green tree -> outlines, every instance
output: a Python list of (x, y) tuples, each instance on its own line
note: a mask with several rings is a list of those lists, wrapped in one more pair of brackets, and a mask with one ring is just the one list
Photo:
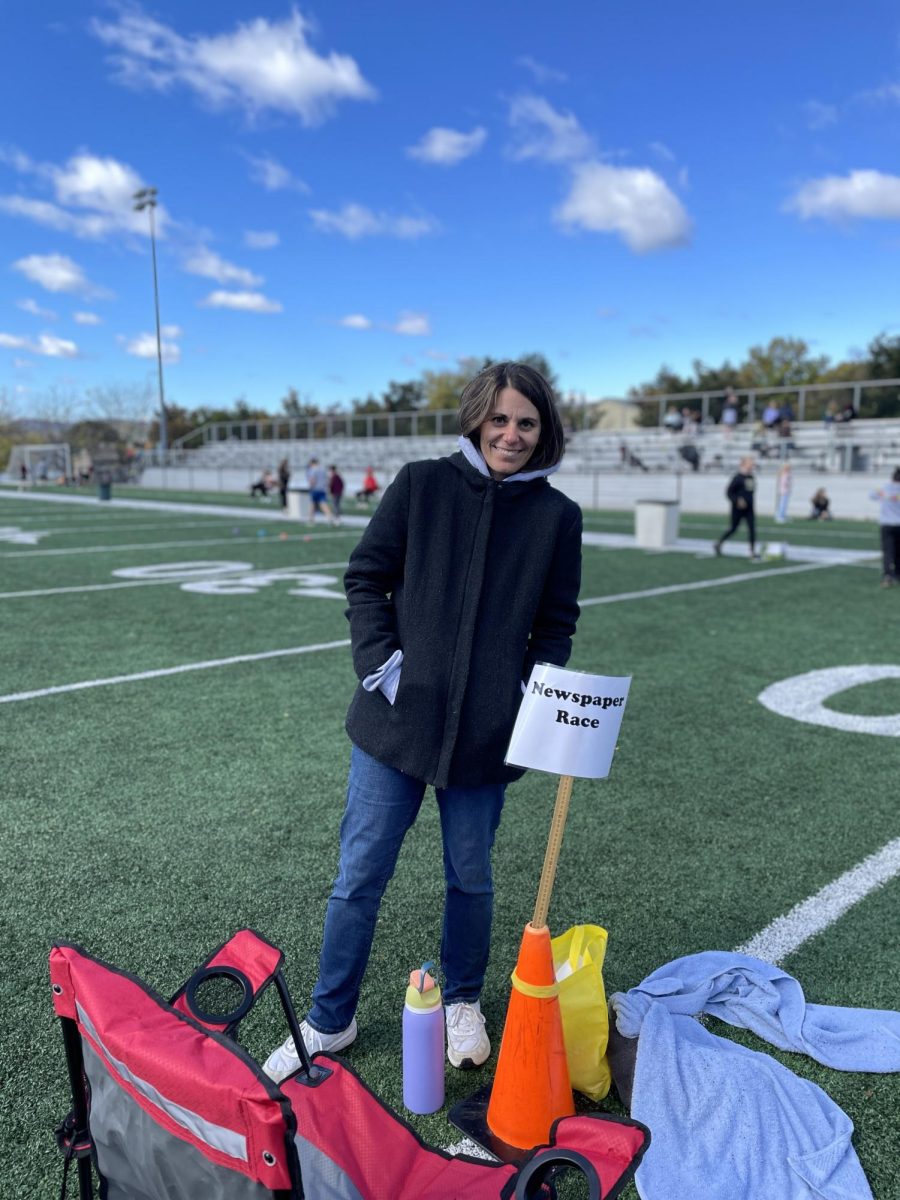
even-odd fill
[(302, 398), (295, 388), (291, 387), (281, 401), (283, 413), (290, 418), (306, 418), (318, 416), (320, 412), (319, 407), (311, 402), (308, 396)]
[(108, 421), (100, 420), (82, 420), (70, 426), (66, 432), (66, 440), (73, 450), (93, 450), (100, 446), (116, 446), (124, 448), (125, 440), (121, 435), (117, 427)]
[(739, 368), (739, 382), (742, 387), (761, 388), (800, 385), (815, 382), (827, 371), (830, 361), (827, 356), (811, 356), (808, 343), (798, 338), (775, 337), (771, 339), (767, 346), (754, 346), (749, 350), (747, 361)]
[[(888, 337), (886, 333), (880, 333), (868, 346), (867, 376), (874, 379), (900, 379), (900, 337)], [(860, 405), (860, 415), (866, 417), (879, 417), (896, 416), (900, 411), (900, 389), (895, 388), (863, 389)]]
[[(177, 439), (185, 436), (203, 424), (203, 419), (198, 419), (196, 411), (190, 411), (179, 405), (167, 403), (166, 407), (167, 415), (167, 434), (170, 447)], [(157, 415), (150, 424), (148, 432), (148, 438), (151, 444), (155, 446), (159, 444), (159, 423)]]
[(419, 379), (402, 383), (391, 380), (382, 396), (382, 405), (384, 410), (390, 412), (410, 412), (420, 407), (425, 400), (426, 395), (424, 385)]

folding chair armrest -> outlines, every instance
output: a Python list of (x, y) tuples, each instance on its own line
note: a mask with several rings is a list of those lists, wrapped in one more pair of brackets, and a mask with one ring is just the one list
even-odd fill
[[(243, 929), (236, 932), (229, 940), (210, 955), (173, 996), (170, 1002), (174, 1008), (189, 1015), (208, 1029), (233, 1036), (241, 1020), (280, 971), (284, 957), (281, 951), (252, 929)], [(201, 984), (214, 977), (228, 978), (242, 986), (242, 996), (238, 1004), (229, 1012), (209, 1012), (203, 1008), (196, 995)]]
[(517, 1177), (513, 1200), (533, 1200), (541, 1195), (541, 1189), (550, 1184), (554, 1175), (568, 1168), (576, 1168), (587, 1182), (588, 1200), (601, 1200), (601, 1187), (600, 1178), (594, 1166), (586, 1156), (572, 1149), (561, 1147), (553, 1147), (539, 1152), (522, 1167)]

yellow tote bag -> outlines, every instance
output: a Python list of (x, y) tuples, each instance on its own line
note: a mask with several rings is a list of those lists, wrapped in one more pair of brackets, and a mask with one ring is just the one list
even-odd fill
[(602, 973), (608, 935), (606, 930), (596, 925), (577, 925), (550, 941), (559, 990), (559, 1000), (568, 1068), (572, 1087), (596, 1101), (606, 1096), (612, 1082), (607, 1060), (608, 1012)]

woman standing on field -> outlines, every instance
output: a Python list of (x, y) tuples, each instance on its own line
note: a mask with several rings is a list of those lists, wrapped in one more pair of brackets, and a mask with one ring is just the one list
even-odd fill
[[(357, 1037), (356, 1009), (382, 899), (406, 833), (417, 818), (427, 784), (434, 787), (440, 815), (446, 888), (440, 958), (444, 983), (449, 1061), (456, 1067), (479, 1066), (491, 1053), (479, 1002), (489, 955), (493, 904), (491, 852), (508, 784), (524, 772), (503, 762), (524, 686), (536, 661), (565, 665), (578, 618), (582, 521), (579, 506), (548, 484), (564, 453), (564, 435), (550, 386), (538, 371), (508, 361), (485, 368), (462, 391), (459, 451), (447, 458), (406, 464), (393, 481), (350, 559), (345, 577), (354, 665), (359, 681), (345, 724), (353, 745), (337, 878), (327, 906), (318, 978), (302, 1033), (310, 1051), (343, 1049)], [(267, 1073), (279, 1080), (300, 1065), (290, 1038), (266, 1062)]]

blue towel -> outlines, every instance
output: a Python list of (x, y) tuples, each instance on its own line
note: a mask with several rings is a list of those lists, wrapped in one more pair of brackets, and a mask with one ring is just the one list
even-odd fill
[(652, 1142), (635, 1179), (643, 1200), (667, 1200), (688, 1195), (693, 1200), (871, 1200), (871, 1192), (851, 1144), (852, 1122), (818, 1086), (797, 1076), (770, 1057), (715, 1036), (692, 1018), (703, 1011), (735, 1026), (751, 1029), (779, 1048), (803, 1052), (828, 1065), (847, 1070), (900, 1071), (900, 1013), (806, 1004), (799, 982), (775, 966), (737, 953), (707, 952), (679, 959), (653, 972), (637, 987), (610, 997), (620, 1034), (639, 1038), (630, 1113), (651, 1128)]

